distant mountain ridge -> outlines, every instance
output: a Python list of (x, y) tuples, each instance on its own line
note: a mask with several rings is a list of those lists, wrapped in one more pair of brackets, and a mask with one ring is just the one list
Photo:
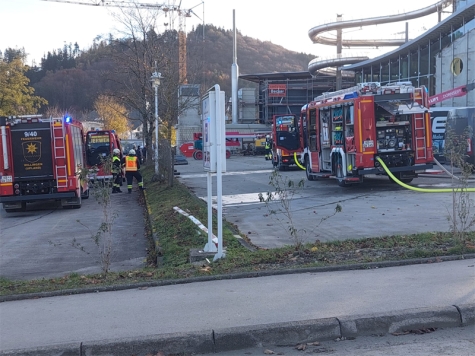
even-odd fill
[[(101, 74), (105, 71), (113, 71), (115, 64), (111, 58), (113, 38), (95, 44), (90, 48), (81, 52), (77, 47), (66, 46), (62, 49), (54, 50), (48, 53), (42, 60), (41, 68), (31, 68), (27, 74), (30, 80), (30, 84), (35, 88), (36, 94), (48, 100), (49, 106), (72, 112), (85, 112), (94, 110), (94, 101), (98, 96), (106, 91), (114, 91), (113, 82), (102, 79)], [(191, 84), (201, 84), (206, 88), (218, 83), (225, 92), (227, 97), (231, 97), (231, 68), (233, 61), (233, 31), (221, 29), (211, 25), (206, 25), (204, 29), (201, 25), (187, 34), (186, 47), (188, 74), (193, 78)], [(246, 36), (242, 36), (237, 30), (237, 62), (240, 75), (283, 72), (299, 72), (307, 70), (309, 62), (316, 57), (315, 55), (291, 51), (267, 41), (262, 41)], [(238, 87), (256, 87), (255, 83), (239, 79)]]

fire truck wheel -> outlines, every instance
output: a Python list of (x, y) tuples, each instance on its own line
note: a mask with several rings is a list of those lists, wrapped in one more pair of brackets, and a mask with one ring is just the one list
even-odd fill
[[(397, 172), (393, 173), (396, 178), (403, 183), (408, 184), (412, 182), (413, 178), (401, 178), (401, 174), (400, 172)], [(395, 183), (397, 183), (390, 177), (389, 178), (390, 182)]]
[(339, 164), (336, 169), (336, 176), (338, 181), (338, 185), (341, 187), (347, 187), (350, 185), (345, 182), (343, 173), (343, 169), (341, 165), (342, 164)]
[(7, 213), (22, 212), (26, 211), (26, 202), (22, 202), (21, 205), (21, 207), (19, 208), (5, 209), (5, 210)]
[(81, 196), (77, 197), (79, 198), (75, 198), (76, 201), (74, 203), (76, 204), (72, 204), (66, 200), (61, 200), (61, 204), (63, 209), (77, 209), (81, 208), (82, 202)]
[(338, 185), (341, 187), (347, 187), (350, 185), (348, 184), (342, 179), (340, 180), (341, 179), (338, 180)]
[(309, 181), (313, 181), (316, 180), (314, 176), (310, 174), (311, 172), (311, 166), (308, 157), (306, 157), (305, 160), (306, 172), (306, 176)]
[(87, 191), (85, 193), (81, 187), (81, 199), (88, 199), (89, 197), (89, 189), (85, 190)]

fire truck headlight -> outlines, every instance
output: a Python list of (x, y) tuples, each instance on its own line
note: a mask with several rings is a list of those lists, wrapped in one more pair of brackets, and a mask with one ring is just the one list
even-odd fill
[(16, 189), (15, 192), (16, 195), (19, 195), (20, 193), (19, 189)]
[(19, 189), (19, 185), (17, 182), (14, 186), (15, 189)]

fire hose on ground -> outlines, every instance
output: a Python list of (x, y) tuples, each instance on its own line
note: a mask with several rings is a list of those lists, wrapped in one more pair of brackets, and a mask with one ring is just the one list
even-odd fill
[[(429, 193), (442, 193), (463, 192), (475, 192), (475, 188), (437, 188), (433, 189), (425, 188), (414, 187), (404, 183), (397, 179), (388, 168), (380, 157), (376, 157), (376, 159), (381, 165), (381, 166), (392, 180), (401, 186), (407, 189), (420, 192)], [(453, 178), (460, 180), (460, 178), (453, 175), (434, 158), (435, 163), (445, 172)], [(295, 152), (294, 153), (294, 160), (299, 168), (306, 170), (306, 168), (301, 165), (299, 161)]]
[(427, 193), (443, 193), (464, 192), (475, 192), (475, 188), (441, 188), (433, 189), (414, 187), (404, 183), (397, 179), (391, 172), (380, 157), (376, 157), (376, 160), (380, 163), (382, 167), (391, 179), (398, 184), (403, 187), (410, 190)]

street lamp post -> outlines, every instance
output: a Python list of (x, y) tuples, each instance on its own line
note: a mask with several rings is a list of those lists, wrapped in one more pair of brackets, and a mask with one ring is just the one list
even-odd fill
[(162, 77), (160, 72), (154, 71), (151, 76), (150, 81), (151, 81), (155, 91), (155, 142), (156, 142), (154, 155), (155, 157), (155, 173), (158, 178), (159, 172), (158, 154), (159, 132), (159, 128), (158, 105), (158, 88), (160, 84), (160, 81)]

